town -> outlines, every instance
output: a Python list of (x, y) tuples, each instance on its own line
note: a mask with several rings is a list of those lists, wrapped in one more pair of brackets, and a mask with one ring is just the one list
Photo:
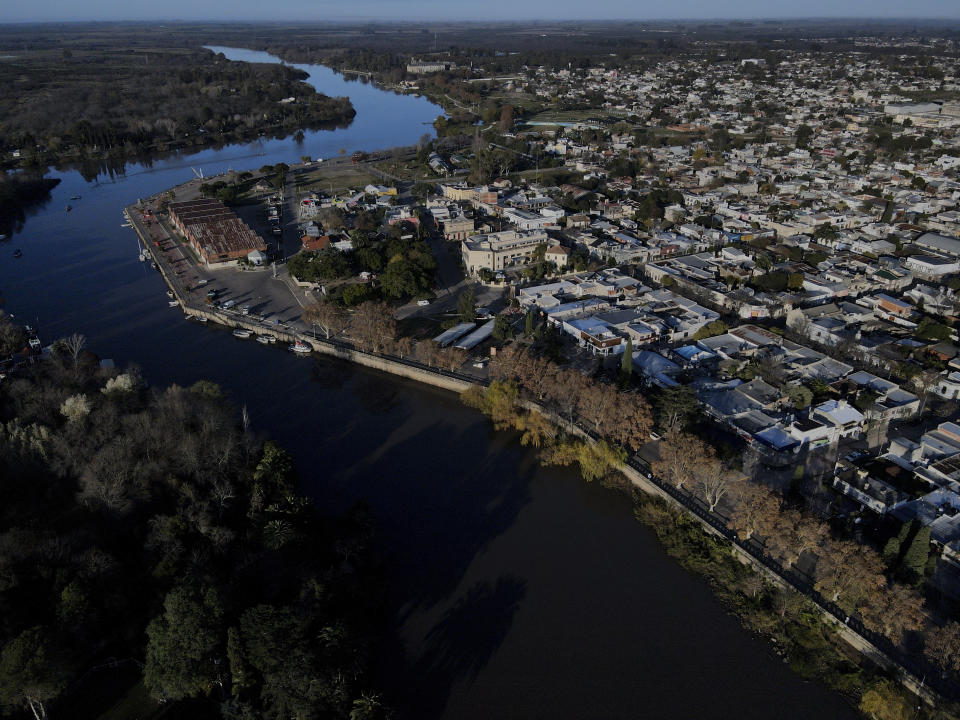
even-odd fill
[[(865, 34), (810, 43), (688, 40), (678, 50), (665, 40), (639, 59), (612, 52), (555, 62), (515, 51), (423, 48), (414, 52), (346, 51), (324, 61), (389, 91), (429, 98), (445, 110), (414, 146), (307, 157), (206, 175), (197, 162), (188, 181), (141, 199), (129, 198), (122, 222), (136, 232), (140, 260), (161, 273), (171, 314), (226, 329), (239, 341), (277, 344), (304, 357), (325, 354), (450, 390), (537, 450), (544, 465), (577, 465), (583, 477), (634, 491), (635, 515), (661, 538), (683, 535), (691, 519), (764, 579), (725, 588), (770, 617), (808, 622), (768, 588), (796, 590), (847, 643), (929, 705), (960, 699), (960, 287), (960, 40), (948, 34), (903, 38)], [(5, 373), (46, 354), (32, 327), (22, 331), (0, 315)], [(913, 705), (890, 686), (864, 683), (860, 708), (872, 717), (892, 717)], [(848, 660), (841, 650), (829, 683), (842, 691)], [(883, 712), (863, 709), (881, 685)], [(698, 538), (688, 553), (715, 560)], [(300, 100), (282, 97), (284, 121)], [(284, 60), (299, 61), (311, 51), (297, 47)], [(69, 369), (69, 352), (60, 343), (59, 362)]]

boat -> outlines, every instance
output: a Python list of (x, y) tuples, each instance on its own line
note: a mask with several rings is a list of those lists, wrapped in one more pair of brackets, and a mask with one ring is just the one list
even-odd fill
[(13, 256), (14, 258), (18, 258), (22, 257), (22, 250), (18, 248), (14, 251)]
[(152, 261), (151, 263), (151, 267), (156, 270), (159, 270), (159, 267), (155, 261)]
[(301, 340), (297, 340), (292, 344), (288, 347), (292, 352), (300, 354), (306, 354), (311, 353), (313, 349), (311, 345)]
[(35, 337), (31, 337), (28, 341), (29, 346), (33, 351), (38, 352), (43, 348), (39, 339)]
[(74, 195), (69, 198), (71, 200), (80, 200), (82, 196), (78, 195)]
[(198, 319), (198, 321), (202, 323), (206, 323), (208, 322), (208, 318), (204, 316), (199, 316)]
[(174, 298), (174, 294), (173, 291), (169, 290), (165, 292), (169, 298)]
[(66, 212), (70, 212), (72, 210), (72, 206), (68, 204), (67, 206), (66, 204), (65, 210)]
[(252, 336), (251, 331), (242, 328), (238, 328), (232, 331), (233, 336), (242, 339), (246, 339)]
[(167, 302), (170, 307), (176, 307), (179, 305), (179, 301), (175, 300), (171, 300)]
[(271, 336), (262, 335), (258, 335), (256, 339), (258, 343), (264, 344), (265, 345), (270, 344), (271, 340)]
[(147, 252), (141, 251), (138, 257), (141, 262), (145, 262), (148, 258)]

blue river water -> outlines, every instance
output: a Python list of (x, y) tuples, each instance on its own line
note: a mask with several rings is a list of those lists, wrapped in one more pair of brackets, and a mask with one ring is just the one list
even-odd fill
[[(548, 718), (555, 720), (598, 718), (796, 719), (857, 717), (844, 700), (818, 683), (807, 683), (789, 671), (764, 641), (750, 635), (719, 605), (704, 581), (683, 571), (662, 552), (651, 533), (633, 519), (629, 501), (621, 494), (585, 483), (575, 471), (540, 467), (531, 451), (444, 392), (333, 361), (301, 359), (274, 348), (234, 339), (227, 331), (186, 321), (178, 310), (168, 308), (160, 276), (136, 260), (136, 235), (121, 225), (124, 205), (192, 178), (194, 168), (210, 175), (230, 169), (255, 169), (264, 164), (415, 144), (442, 110), (425, 99), (399, 95), (341, 77), (323, 66), (302, 66), (321, 93), (351, 97), (358, 114), (348, 129), (308, 132), (303, 141), (271, 140), (138, 164), (88, 182), (79, 171), (50, 171), (62, 180), (45, 205), (31, 212), (21, 232), (0, 244), (0, 287), (7, 311), (36, 326), (45, 342), (76, 331), (85, 335), (92, 350), (121, 364), (136, 363), (153, 385), (188, 384), (202, 377), (220, 383), (236, 402), (247, 407), (254, 429), (290, 448), (300, 468), (304, 488), (325, 511), (340, 512), (361, 499), (371, 507), (389, 570), (391, 629), (379, 657), (377, 682), (403, 719)], [(276, 62), (267, 54), (228, 48), (230, 59)]]

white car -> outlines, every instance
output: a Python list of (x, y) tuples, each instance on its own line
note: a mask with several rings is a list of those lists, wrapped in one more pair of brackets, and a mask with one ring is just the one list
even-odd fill
[(428, 306), (430, 305), (430, 301), (425, 299), (422, 299), (417, 302), (418, 307), (419, 306)]
[(222, 308), (225, 309), (229, 309), (235, 306), (237, 301), (233, 300), (227, 300), (227, 301), (223, 303)]

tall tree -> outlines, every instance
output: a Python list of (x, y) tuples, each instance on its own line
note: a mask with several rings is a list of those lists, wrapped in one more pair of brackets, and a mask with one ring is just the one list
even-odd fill
[(66, 683), (66, 678), (56, 658), (47, 633), (39, 626), (26, 630), (4, 646), (0, 659), (0, 706), (12, 709), (18, 706), (27, 706), (37, 720), (45, 720), (47, 716), (47, 704), (61, 693)]
[(697, 468), (714, 458), (714, 452), (712, 448), (695, 436), (674, 429), (667, 433), (659, 444), (659, 459), (651, 464), (654, 474), (671, 482), (675, 487), (680, 488), (690, 484), (695, 480)]
[(164, 601), (164, 611), (147, 626), (148, 641), (143, 679), (151, 695), (160, 700), (175, 700), (203, 695), (209, 691), (215, 683), (221, 682), (219, 666), (220, 656), (222, 607), (212, 590), (202, 595), (188, 586), (180, 586), (170, 591)]
[(301, 313), (302, 320), (309, 326), (315, 326), (323, 333), (327, 339), (340, 334), (347, 326), (347, 318), (345, 314), (336, 304), (329, 301), (324, 300), (307, 305)]

